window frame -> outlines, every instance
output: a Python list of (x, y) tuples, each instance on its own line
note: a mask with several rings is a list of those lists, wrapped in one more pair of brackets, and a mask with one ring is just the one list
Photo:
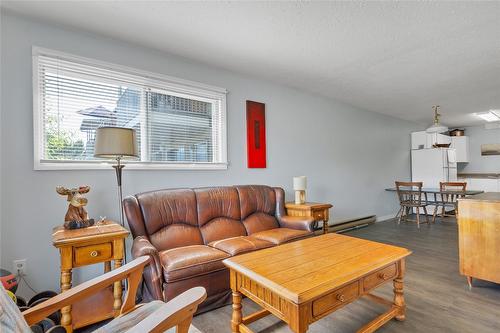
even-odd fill
[(44, 137), (43, 128), (43, 113), (40, 107), (42, 97), (39, 90), (40, 77), (38, 69), (39, 65), (38, 56), (46, 56), (100, 68), (119, 72), (124, 75), (130, 75), (137, 83), (156, 90), (170, 91), (219, 101), (221, 122), (219, 144), (221, 162), (171, 163), (124, 160), (127, 165), (127, 169), (144, 170), (224, 170), (228, 168), (227, 145), (227, 95), (228, 91), (224, 88), (146, 71), (102, 61), (35, 46), (32, 46), (32, 53), (33, 114), (33, 130), (34, 138), (33, 142), (34, 170), (108, 170), (114, 160), (90, 161), (71, 161), (43, 160)]

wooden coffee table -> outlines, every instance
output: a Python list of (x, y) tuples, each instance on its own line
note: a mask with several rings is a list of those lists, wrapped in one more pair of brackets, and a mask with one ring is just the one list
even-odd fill
[[(403, 278), (405, 270), (405, 257), (412, 253), (403, 248), (336, 234), (324, 235), (246, 254), (224, 260), (225, 265), (230, 269), (230, 282), (233, 294), (232, 332), (251, 333), (247, 325), (270, 314), (274, 315), (287, 323), (294, 333), (305, 333), (310, 324), (363, 296), (381, 304), (388, 306), (388, 310), (358, 330), (358, 332), (372, 332), (393, 318), (401, 321), (405, 319), (405, 303), (403, 295)], [(394, 299), (390, 301), (369, 293), (370, 291), (389, 281), (394, 281)], [(242, 318), (242, 294), (261, 306), (263, 310)]]

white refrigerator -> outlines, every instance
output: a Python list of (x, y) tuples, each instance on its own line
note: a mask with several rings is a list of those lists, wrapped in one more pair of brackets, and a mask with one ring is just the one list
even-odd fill
[[(423, 188), (439, 188), (440, 182), (453, 182), (457, 181), (457, 172), (456, 153), (455, 149), (449, 148), (433, 148), (429, 149), (411, 150), (411, 167), (412, 181), (417, 182), (423, 182)], [(429, 214), (434, 212), (434, 206), (428, 206)], [(430, 201), (434, 199), (432, 193), (428, 198)], [(446, 208), (448, 209), (452, 210), (452, 208)], [(438, 195), (438, 200), (440, 199)]]

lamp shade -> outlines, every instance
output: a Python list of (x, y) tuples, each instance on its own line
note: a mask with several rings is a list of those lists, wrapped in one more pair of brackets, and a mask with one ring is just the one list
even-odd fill
[(427, 133), (443, 133), (448, 131), (449, 130), (448, 127), (441, 125), (438, 123), (439, 124), (434, 124), (428, 128), (426, 130)]
[(307, 180), (305, 176), (299, 176), (297, 177), (293, 177), (293, 189), (296, 191), (301, 191), (306, 190), (307, 184)]
[(136, 134), (135, 130), (130, 128), (114, 127), (99, 127), (96, 131), (94, 154), (95, 157), (108, 158), (114, 158), (118, 157), (123, 158), (131, 158), (138, 157)]

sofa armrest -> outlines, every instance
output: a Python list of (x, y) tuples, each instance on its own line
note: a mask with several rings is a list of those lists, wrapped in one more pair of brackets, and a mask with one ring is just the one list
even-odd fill
[(158, 250), (155, 248), (145, 236), (137, 236), (133, 241), (131, 252), (134, 259), (143, 256), (147, 256), (153, 259), (149, 266), (145, 267), (143, 274), (145, 283), (148, 290), (153, 298), (159, 300), (163, 300), (162, 288), (163, 280), (163, 270), (160, 259)]
[(281, 227), (300, 230), (314, 231), (314, 230), (316, 223), (313, 217), (309, 217), (303, 216), (304, 217), (295, 216), (291, 216), (285, 215), (278, 218), (279, 223)]

